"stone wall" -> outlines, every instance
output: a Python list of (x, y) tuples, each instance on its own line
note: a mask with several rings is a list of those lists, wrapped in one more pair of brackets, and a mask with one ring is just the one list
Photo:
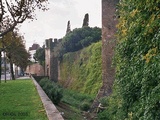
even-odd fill
[(39, 76), (44, 76), (44, 70), (42, 66), (38, 63), (37, 63), (27, 66), (27, 68), (25, 72), (26, 73), (33, 74)]
[(114, 54), (114, 50), (116, 42), (115, 34), (116, 32), (116, 27), (117, 21), (115, 11), (116, 13), (116, 5), (117, 5), (119, 0), (102, 0), (102, 76), (103, 84), (102, 88), (103, 90), (104, 88), (103, 95), (107, 96), (111, 94), (112, 90), (112, 86), (114, 81), (115, 73), (114, 67), (112, 66), (112, 62)]
[(51, 45), (52, 43), (52, 39), (46, 39), (45, 44), (46, 42), (45, 47), (45, 74), (46, 76), (50, 76), (51, 72), (50, 74), (50, 65), (51, 67), (50, 63), (51, 65), (50, 61), (52, 60), (49, 60), (53, 57), (51, 55), (52, 49)]
[[(114, 54), (114, 50), (116, 42), (115, 34), (116, 32), (116, 27), (117, 21), (115, 13), (116, 13), (116, 5), (118, 4), (119, 0), (102, 0), (102, 78), (103, 84), (92, 106), (92, 108), (96, 108), (98, 105), (99, 104), (98, 101), (99, 98), (105, 96), (109, 96), (112, 92), (112, 88), (115, 77), (115, 70), (113, 66), (112, 65), (112, 61)], [(48, 39), (47, 41), (46, 39), (46, 58), (45, 63), (46, 61), (45, 70), (46, 70), (45, 72), (50, 78), (52, 80), (56, 82), (58, 81), (58, 61), (56, 57), (54, 55), (54, 46), (56, 45), (56, 41), (52, 42), (52, 39)]]
[(104, 96), (109, 96), (112, 92), (112, 88), (115, 76), (115, 70), (113, 66), (112, 65), (112, 61), (114, 54), (114, 50), (116, 42), (115, 34), (116, 32), (116, 26), (117, 22), (116, 15), (116, 5), (118, 4), (119, 0), (102, 0), (102, 78), (103, 84), (97, 95), (97, 96), (94, 102), (93, 101), (92, 110), (93, 110), (98, 107), (99, 104), (98, 99)]
[(52, 39), (46, 39), (45, 52), (45, 75), (50, 77), (48, 78), (52, 81), (57, 82), (58, 80), (58, 60), (56, 56), (54, 54), (54, 47), (56, 46), (57, 42), (56, 38), (53, 43)]

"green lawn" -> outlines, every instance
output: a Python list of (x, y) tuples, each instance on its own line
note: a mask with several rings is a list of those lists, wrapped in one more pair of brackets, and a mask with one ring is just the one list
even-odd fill
[(0, 120), (22, 120), (20, 119), (27, 120), (47, 120), (47, 118), (46, 113), (39, 96), (37, 91), (34, 85), (32, 80), (10, 80), (12, 81), (7, 81), (7, 83), (4, 83), (3, 80), (1, 84), (0, 82)]

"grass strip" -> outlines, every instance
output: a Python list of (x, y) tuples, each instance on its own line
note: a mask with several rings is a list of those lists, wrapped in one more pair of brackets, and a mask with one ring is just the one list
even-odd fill
[(28, 79), (29, 80), (15, 80), (7, 81), (7, 83), (2, 82), (0, 85), (0, 120), (39, 120), (47, 120), (47, 118), (46, 113), (40, 98), (36, 89), (34, 85), (32, 80)]

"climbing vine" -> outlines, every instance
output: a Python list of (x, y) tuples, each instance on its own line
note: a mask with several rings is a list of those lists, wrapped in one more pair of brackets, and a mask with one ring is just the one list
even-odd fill
[(117, 35), (117, 42), (115, 59), (114, 61), (116, 65), (116, 79), (114, 85), (114, 91), (112, 95), (109, 99), (109, 105), (107, 110), (99, 114), (100, 119), (119, 120), (160, 120), (160, 0), (121, 0), (118, 6), (119, 22), (117, 26), (118, 30)]

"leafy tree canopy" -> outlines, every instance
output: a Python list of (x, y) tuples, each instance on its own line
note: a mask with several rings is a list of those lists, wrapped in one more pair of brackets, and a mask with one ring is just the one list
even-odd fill
[(0, 42), (0, 46), (1, 50), (5, 51), (5, 52), (7, 56), (7, 58), (10, 64), (10, 68), (12, 77), (12, 79), (15, 79), (13, 69), (13, 63), (18, 66), (23, 70), (25, 70), (29, 62), (29, 60), (30, 54), (26, 51), (23, 39), (22, 35), (21, 37), (17, 32), (9, 32), (2, 37), (4, 38), (1, 38)]
[(81, 49), (90, 45), (90, 44), (98, 41), (101, 40), (101, 29), (97, 27), (91, 28), (93, 27), (85, 27), (81, 28), (77, 28), (70, 32), (71, 33), (66, 34), (66, 35), (62, 40), (62, 47), (61, 52), (64, 53), (77, 51)]
[(45, 48), (43, 46), (41, 49), (41, 47), (37, 49), (35, 54), (34, 55), (34, 59), (39, 62), (43, 67), (45, 63)]
[(10, 60), (12, 60), (13, 63), (20, 67), (24, 69), (27, 67), (29, 58), (30, 56), (30, 54), (26, 51), (24, 43), (23, 37), (18, 34), (19, 33), (10, 32), (6, 34), (3, 38), (1, 42), (2, 42), (2, 47), (3, 45), (5, 52), (6, 50), (7, 56)]

